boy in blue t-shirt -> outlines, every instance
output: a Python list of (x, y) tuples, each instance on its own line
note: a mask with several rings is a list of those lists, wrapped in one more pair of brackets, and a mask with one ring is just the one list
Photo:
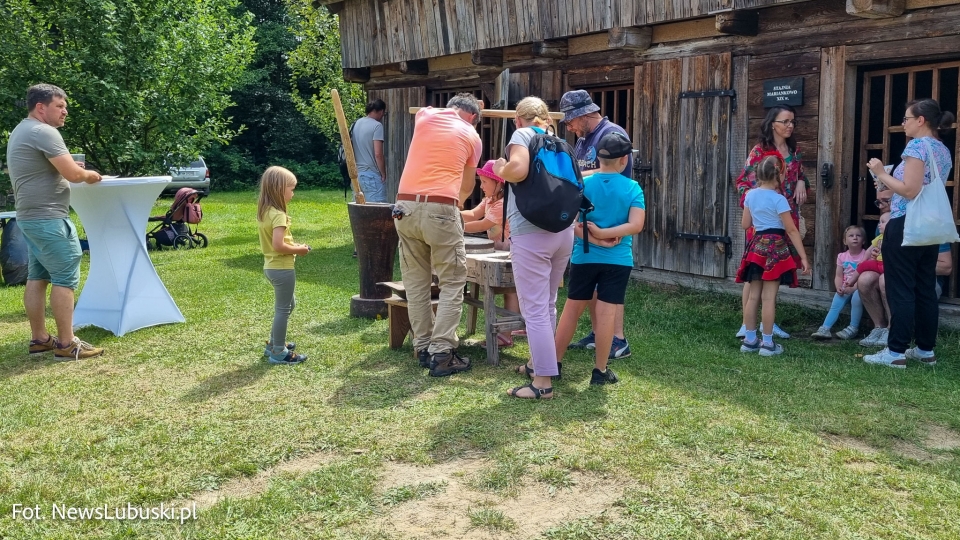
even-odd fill
[[(576, 237), (573, 252), (567, 299), (556, 332), (557, 357), (560, 362), (573, 336), (579, 319), (586, 307), (595, 299), (597, 313), (595, 363), (590, 384), (599, 385), (617, 383), (617, 376), (606, 366), (612, 344), (615, 318), (618, 306), (624, 303), (626, 289), (633, 266), (632, 237), (643, 229), (645, 217), (645, 204), (642, 190), (636, 182), (620, 174), (632, 152), (631, 142), (622, 133), (614, 132), (603, 136), (597, 147), (600, 167), (598, 172), (584, 179), (584, 196), (594, 204), (595, 209), (586, 215), (586, 223), (578, 222), (575, 231)], [(583, 227), (588, 229), (591, 250), (585, 253), (583, 249)]]

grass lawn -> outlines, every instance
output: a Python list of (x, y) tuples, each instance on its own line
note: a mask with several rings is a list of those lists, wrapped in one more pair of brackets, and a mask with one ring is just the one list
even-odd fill
[[(855, 344), (789, 339), (784, 356), (770, 359), (741, 354), (733, 334), (740, 325), (739, 297), (630, 285), (626, 316), (633, 357), (612, 363), (621, 383), (608, 387), (589, 387), (592, 358), (585, 352), (569, 353), (552, 402), (509, 399), (504, 391), (525, 381), (509, 369), (528, 357), (525, 341), (506, 351), (499, 369), (476, 360), (472, 372), (437, 380), (418, 367), (408, 344), (400, 352), (387, 348), (387, 322), (349, 318), (349, 298), (358, 291), (358, 276), (342, 192), (298, 192), (291, 206), (295, 239), (311, 244), (314, 252), (298, 261), (297, 305), (288, 335), (310, 359), (300, 366), (271, 366), (260, 356), (272, 318), (272, 291), (262, 273), (255, 226), (255, 194), (215, 194), (203, 202), (209, 249), (152, 253), (157, 270), (188, 322), (139, 330), (119, 338), (99, 329), (81, 329), (80, 337), (107, 349), (102, 359), (56, 363), (51, 354), (31, 359), (26, 353), (29, 332), (22, 304), (22, 288), (0, 288), (0, 538), (387, 538), (710, 539), (733, 538), (960, 538), (960, 341), (956, 332), (941, 331), (936, 369), (912, 364), (904, 371), (865, 365), (857, 355), (868, 352)], [(54, 507), (113, 508), (197, 507), (196, 519), (70, 520), (53, 515)], [(823, 312), (782, 305), (778, 321), (797, 335), (808, 335), (822, 322)], [(14, 517), (13, 506), (38, 507), (41, 520)], [(462, 347), (467, 357), (483, 358), (480, 348)]]

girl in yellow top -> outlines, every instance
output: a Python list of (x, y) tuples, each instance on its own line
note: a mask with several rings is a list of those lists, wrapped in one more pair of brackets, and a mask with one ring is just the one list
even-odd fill
[(297, 364), (306, 360), (307, 356), (293, 352), (295, 345), (285, 341), (289, 317), (295, 306), (294, 292), (296, 280), (294, 263), (296, 255), (305, 255), (312, 249), (307, 245), (294, 243), (290, 229), (291, 220), (287, 212), (287, 205), (293, 197), (297, 181), (293, 173), (283, 167), (273, 166), (267, 169), (261, 177), (257, 216), (260, 245), (264, 255), (264, 273), (275, 289), (275, 311), (270, 338), (265, 353), (269, 358), (269, 362), (276, 364)]

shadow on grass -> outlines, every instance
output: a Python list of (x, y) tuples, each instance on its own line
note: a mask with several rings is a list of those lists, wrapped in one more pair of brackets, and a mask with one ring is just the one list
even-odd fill
[[(733, 336), (741, 320), (740, 298), (730, 295), (679, 290), (660, 290), (641, 286), (629, 288), (626, 306), (627, 334), (634, 356), (611, 364), (623, 380), (635, 379), (661, 386), (660, 395), (676, 394), (711, 403), (710, 408), (742, 407), (754, 415), (818, 435), (824, 433), (854, 436), (878, 448), (888, 448), (898, 439), (921, 442), (929, 426), (936, 423), (960, 430), (955, 410), (960, 409), (960, 368), (949, 360), (958, 356), (957, 332), (940, 330), (936, 353), (948, 361), (931, 370), (911, 361), (905, 371), (864, 364), (862, 355), (876, 352), (877, 348), (862, 348), (854, 341), (816, 342), (805, 337), (822, 321), (825, 312), (791, 305), (777, 306), (777, 320), (801, 339), (778, 340), (785, 348), (782, 356), (766, 358), (739, 352), (739, 341)], [(691, 413), (679, 422), (708, 431), (713, 421), (709, 414)], [(960, 476), (960, 470), (942, 474), (952, 478)]]
[(180, 397), (180, 401), (188, 403), (199, 403), (218, 396), (252, 385), (266, 374), (273, 366), (265, 362), (256, 362), (231, 371), (213, 376), (203, 380)]
[[(595, 386), (580, 390), (559, 382), (554, 384), (555, 398), (550, 400), (520, 399), (506, 395), (506, 385), (497, 383), (498, 402), (492, 406), (479, 408), (470, 408), (461, 413), (448, 416), (427, 431), (430, 441), (427, 447), (438, 459), (474, 451), (488, 452), (536, 439), (540, 431), (564, 431), (564, 425), (589, 423), (608, 416), (607, 405), (609, 389)], [(529, 383), (517, 376), (516, 387)]]

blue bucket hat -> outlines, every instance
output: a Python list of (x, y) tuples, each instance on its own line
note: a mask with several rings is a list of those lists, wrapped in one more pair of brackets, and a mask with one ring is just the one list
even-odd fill
[(568, 122), (573, 119), (590, 113), (599, 111), (600, 107), (593, 102), (588, 92), (584, 90), (575, 90), (564, 93), (560, 101), (560, 112), (564, 113), (563, 122)]

